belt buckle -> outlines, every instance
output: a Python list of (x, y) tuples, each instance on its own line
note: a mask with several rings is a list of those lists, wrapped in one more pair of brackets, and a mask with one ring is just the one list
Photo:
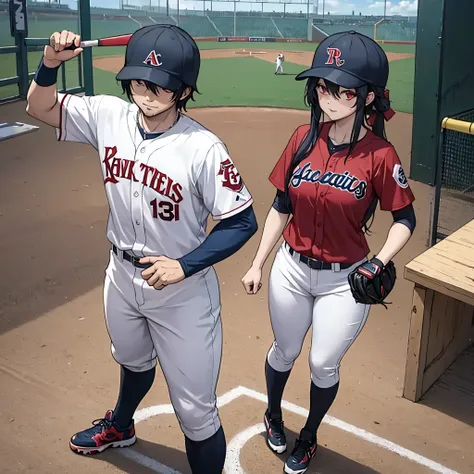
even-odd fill
[(307, 263), (308, 267), (314, 270), (321, 270), (323, 266), (323, 262), (322, 262), (318, 260), (307, 257), (308, 258)]

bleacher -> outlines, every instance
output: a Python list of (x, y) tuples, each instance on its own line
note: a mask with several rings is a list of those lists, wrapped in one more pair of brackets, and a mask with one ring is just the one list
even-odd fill
[(270, 18), (262, 17), (237, 17), (236, 26), (236, 36), (252, 36), (275, 37), (279, 37), (278, 31)]
[[(100, 37), (131, 33), (141, 27), (158, 23), (177, 24), (196, 37), (234, 36), (234, 11), (199, 11), (182, 9), (178, 12), (175, 8), (159, 6), (135, 7), (128, 6), (124, 9), (118, 9), (91, 7), (92, 37)], [(307, 39), (308, 19), (298, 13), (263, 13), (259, 11), (246, 12), (238, 11), (235, 18), (237, 36), (256, 36), (277, 38), (281, 37), (286, 38)], [(29, 36), (34, 37), (44, 37), (60, 27), (78, 31), (78, 12), (65, 5), (58, 4), (28, 1)], [(326, 33), (331, 34), (352, 29), (373, 38), (374, 34), (374, 24), (381, 18), (374, 16), (346, 16), (326, 15), (325, 17), (317, 16), (313, 19), (313, 24)], [(416, 17), (391, 17), (390, 21), (377, 25), (377, 39), (397, 41), (416, 41)]]
[(212, 15), (214, 16), (210, 16), (211, 19), (214, 23), (219, 31), (221, 32), (222, 36), (232, 36), (234, 32), (234, 17), (216, 16)]
[(307, 19), (293, 18), (287, 18), (273, 17), (273, 21), (274, 21), (279, 30), (285, 38), (307, 38), (307, 30), (308, 26)]
[(184, 15), (179, 17), (179, 26), (188, 32), (191, 36), (196, 37), (211, 37), (218, 36), (219, 34), (212, 24), (210, 20), (207, 16), (196, 16), (192, 15), (184, 16)]

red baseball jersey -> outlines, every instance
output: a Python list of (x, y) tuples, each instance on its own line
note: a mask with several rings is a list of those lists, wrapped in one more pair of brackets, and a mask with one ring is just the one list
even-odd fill
[[(289, 195), (292, 206), (293, 217), (283, 234), (284, 238), (293, 249), (306, 256), (332, 263), (354, 263), (365, 258), (370, 250), (361, 227), (368, 208), (375, 196), (379, 198), (381, 210), (394, 211), (411, 204), (415, 199), (405, 175), (399, 158), (393, 146), (370, 131), (357, 144), (346, 162), (347, 149), (338, 151), (331, 156), (328, 149), (328, 134), (331, 123), (324, 123), (313, 152), (295, 168), (289, 189)], [(309, 125), (302, 125), (294, 132), (275, 167), (269, 177), (270, 182), (279, 190), (284, 191), (285, 176), (294, 154), (309, 130)]]

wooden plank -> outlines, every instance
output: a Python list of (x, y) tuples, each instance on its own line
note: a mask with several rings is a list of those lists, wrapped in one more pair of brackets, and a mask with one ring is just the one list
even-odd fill
[(422, 392), (423, 375), (425, 370), (431, 309), (434, 295), (433, 291), (419, 286), (415, 285), (413, 292), (413, 302), (411, 314), (407, 351), (403, 396), (411, 401), (415, 402), (420, 399)]
[(455, 308), (455, 314), (446, 314), (446, 319), (451, 318), (455, 319), (457, 322), (451, 342), (429, 363), (426, 366), (425, 372), (422, 377), (423, 379), (422, 384), (421, 395), (423, 395), (453, 363), (463, 351), (472, 344), (471, 334), (473, 317), (474, 313), (474, 308), (459, 301)]
[[(451, 315), (447, 316), (447, 310), (448, 297), (439, 293), (435, 293), (434, 296), (430, 315), (424, 315), (430, 318), (427, 354), (426, 359), (426, 366), (430, 365), (432, 361), (436, 359), (443, 350), (443, 341), (444, 337), (443, 333), (444, 327), (443, 321), (447, 319), (451, 319)], [(450, 341), (453, 337), (453, 334), (451, 334)]]
[(436, 291), (474, 306), (474, 219), (452, 234), (427, 250), (406, 265), (404, 274), (405, 278), (419, 285)]

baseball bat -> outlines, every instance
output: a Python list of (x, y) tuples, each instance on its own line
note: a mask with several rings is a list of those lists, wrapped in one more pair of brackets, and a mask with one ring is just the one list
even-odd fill
[[(79, 47), (83, 48), (99, 46), (126, 46), (131, 38), (132, 34), (128, 34), (124, 35), (121, 35), (102, 38), (95, 40), (91, 40), (81, 41)], [(29, 46), (44, 46), (48, 45), (53, 46), (52, 42), (50, 38), (28, 38), (25, 43)], [(72, 50), (76, 49), (75, 43), (67, 48)]]

